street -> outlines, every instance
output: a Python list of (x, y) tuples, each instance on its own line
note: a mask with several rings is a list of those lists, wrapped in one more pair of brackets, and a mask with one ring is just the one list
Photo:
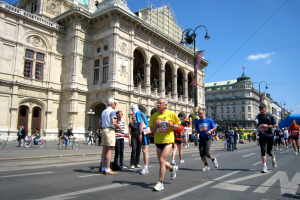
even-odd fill
[(185, 163), (181, 165), (175, 180), (171, 181), (167, 171), (165, 183), (165, 190), (161, 192), (153, 192), (152, 187), (157, 182), (158, 176), (158, 163), (154, 156), (151, 160), (150, 174), (145, 176), (138, 175), (137, 170), (125, 170), (114, 176), (107, 176), (97, 173), (97, 168), (100, 162), (96, 157), (87, 161), (75, 162), (74, 158), (65, 158), (63, 162), (52, 163), (51, 161), (43, 161), (44, 165), (39, 165), (37, 161), (27, 161), (22, 164), (23, 161), (15, 161), (10, 164), (16, 166), (12, 168), (6, 167), (9, 165), (1, 165), (0, 172), (0, 180), (1, 184), (0, 191), (2, 200), (15, 199), (37, 199), (41, 200), (68, 199), (144, 199), (165, 199), (226, 199), (230, 200), (235, 199), (247, 199), (251, 200), (256, 199), (300, 199), (298, 191), (300, 182), (300, 174), (297, 169), (299, 165), (300, 157), (295, 156), (292, 152), (277, 152), (278, 168), (266, 174), (260, 173), (261, 167), (259, 160), (259, 148), (254, 143), (243, 148), (236, 152), (225, 152), (222, 150), (213, 151), (217, 157), (220, 165), (220, 169), (214, 169), (212, 165), (210, 172), (202, 172), (201, 168), (199, 155), (196, 148), (192, 147), (193, 151), (186, 151), (185, 156)]

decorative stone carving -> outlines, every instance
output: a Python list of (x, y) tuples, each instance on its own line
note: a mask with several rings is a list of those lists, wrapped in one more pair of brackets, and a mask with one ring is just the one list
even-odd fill
[(60, 1), (56, 0), (47, 0), (46, 5), (46, 12), (52, 15), (59, 15), (60, 13), (60, 5), (61, 5)]
[(31, 44), (36, 47), (41, 48), (46, 48), (46, 46), (43, 41), (39, 36), (33, 35), (31, 37), (30, 35), (27, 39), (27, 43)]
[(120, 52), (124, 53), (122, 54), (127, 54), (128, 48), (128, 46), (126, 42), (123, 42), (119, 44), (119, 48)]

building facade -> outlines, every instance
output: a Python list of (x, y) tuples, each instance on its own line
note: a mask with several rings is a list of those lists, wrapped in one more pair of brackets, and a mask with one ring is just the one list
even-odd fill
[(271, 97), (270, 94), (265, 93), (265, 91), (260, 91), (254, 88), (252, 80), (243, 73), (240, 77), (234, 80), (207, 83), (205, 84), (206, 102), (207, 115), (212, 118), (216, 120), (220, 127), (225, 128), (231, 127), (248, 128), (256, 128), (256, 117), (259, 112), (258, 108), (261, 102), (265, 104), (268, 112), (273, 114), (278, 122), (279, 120), (280, 122), (281, 108)]
[[(23, 125), (30, 135), (36, 129), (49, 138), (55, 138), (59, 129), (73, 128), (74, 133), (83, 136), (89, 126), (95, 129), (99, 127), (99, 117), (110, 97), (114, 97), (119, 102), (117, 109), (129, 114), (130, 105), (137, 104), (149, 115), (153, 112), (157, 99), (161, 97), (168, 99), (170, 109), (181, 115), (187, 115), (192, 112), (193, 105), (191, 84), (193, 80), (193, 49), (180, 44), (181, 29), (176, 23), (171, 12), (168, 7), (145, 9), (134, 13), (129, 9), (125, 0), (104, 0), (96, 2), (92, 0), (76, 0), (72, 1), (58, 0), (23, 0), (15, 7), (4, 2), (0, 2), (0, 47), (1, 51), (0, 58), (0, 105), (3, 117), (0, 118), (0, 133), (14, 137), (19, 126)], [(204, 91), (204, 70), (198, 70), (198, 101), (203, 108), (205, 104)], [(207, 62), (204, 58), (201, 62), (203, 66), (207, 66)], [(91, 108), (95, 114), (89, 112)]]

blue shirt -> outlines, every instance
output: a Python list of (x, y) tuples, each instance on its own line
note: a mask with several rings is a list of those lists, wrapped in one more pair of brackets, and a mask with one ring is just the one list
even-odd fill
[(144, 128), (148, 128), (149, 126), (149, 120), (148, 122), (147, 118), (143, 112), (139, 111), (135, 113), (135, 116), (138, 124), (142, 123), (143, 121), (146, 127)]
[(101, 124), (102, 122), (101, 127), (104, 128), (114, 128), (114, 126), (112, 122), (113, 122), (113, 118), (117, 118), (116, 113), (116, 112), (112, 107), (108, 107), (102, 112), (101, 117)]
[(201, 119), (195, 120), (195, 128), (198, 134), (200, 139), (204, 139), (208, 140), (209, 139), (213, 137), (209, 134), (207, 132), (212, 129), (216, 127), (216, 125), (214, 121), (213, 120), (209, 118), (204, 118), (206, 119)]

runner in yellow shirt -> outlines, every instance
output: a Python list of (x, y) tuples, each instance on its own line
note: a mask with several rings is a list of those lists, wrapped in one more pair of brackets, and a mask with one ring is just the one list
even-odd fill
[(172, 131), (180, 125), (180, 121), (176, 114), (173, 111), (167, 110), (167, 101), (164, 99), (159, 99), (157, 103), (157, 107), (158, 111), (151, 116), (149, 124), (151, 131), (154, 135), (154, 142), (157, 148), (157, 155), (160, 165), (159, 180), (153, 189), (156, 191), (160, 191), (164, 190), (164, 186), (163, 181), (164, 181), (165, 173), (167, 168), (171, 171), (171, 179), (176, 179), (176, 174), (177, 166), (170, 164), (167, 160), (167, 158), (172, 151), (172, 146), (175, 140), (174, 131)]

